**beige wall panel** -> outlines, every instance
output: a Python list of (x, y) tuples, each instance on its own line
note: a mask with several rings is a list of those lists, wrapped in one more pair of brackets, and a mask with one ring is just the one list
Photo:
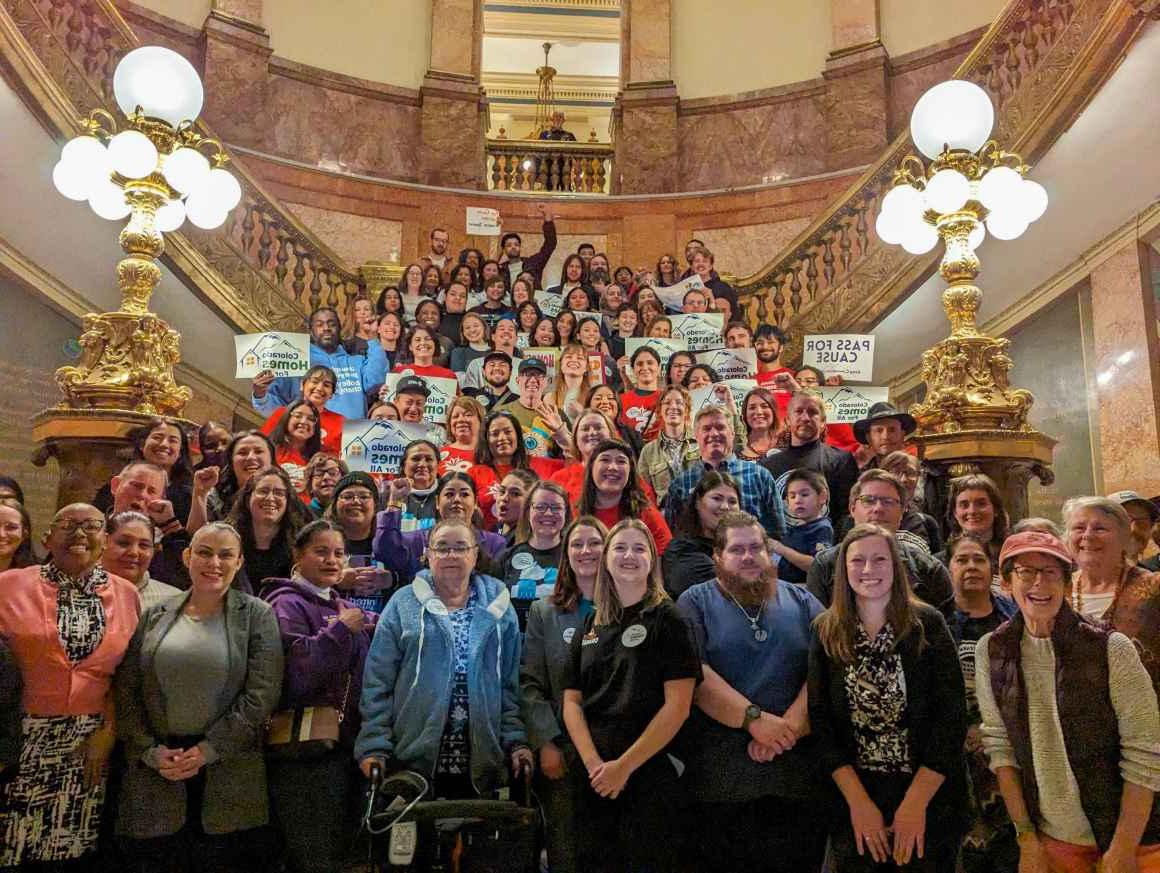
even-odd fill
[(943, 0), (880, 0), (879, 15), (883, 43), (889, 53), (893, 57), (932, 45), (978, 27), (990, 24), (1007, 5), (1007, 0), (975, 0), (950, 6)]

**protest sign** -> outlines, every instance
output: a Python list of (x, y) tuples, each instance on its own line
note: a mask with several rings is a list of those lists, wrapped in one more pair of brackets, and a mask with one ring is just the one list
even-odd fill
[(820, 335), (806, 336), (804, 340), (803, 365), (816, 367), (829, 376), (837, 375), (848, 381), (866, 382), (873, 381), (874, 335), (842, 335)]
[(852, 423), (867, 418), (871, 404), (889, 401), (889, 389), (884, 387), (858, 387), (845, 385), (839, 386), (824, 387), (820, 389), (824, 402), (827, 422), (836, 423)]
[(251, 379), (264, 371), (272, 371), (276, 376), (303, 377), (310, 367), (310, 338), (308, 334), (299, 333), (267, 332), (258, 334), (235, 335), (236, 379)]
[[(424, 411), (424, 420), (441, 426), (446, 424), (450, 406), (456, 397), (458, 382), (456, 378), (447, 378), (419, 376), (425, 383), (429, 390)], [(400, 373), (388, 373), (384, 385), (387, 400), (393, 400), (395, 396), (395, 389), (400, 379), (405, 375), (415, 375), (413, 371), (405, 370)]]
[(695, 356), (697, 363), (712, 367), (720, 379), (724, 380), (752, 378), (756, 376), (756, 351), (752, 348), (743, 348), (739, 349), (721, 349), (699, 353)]
[(730, 396), (739, 415), (741, 415), (741, 408), (745, 395), (757, 386), (756, 380), (747, 378), (726, 380), (691, 391), (690, 395), (692, 403), (691, 417), (695, 417), (696, 413), (703, 407), (709, 404), (724, 405)]
[(674, 313), (680, 313), (683, 307), (685, 293), (691, 290), (703, 290), (705, 286), (700, 277), (695, 274), (672, 285), (653, 288), (658, 298), (668, 311)]
[(495, 209), (482, 207), (466, 207), (466, 234), (471, 235), (496, 236), (500, 235), (501, 225), (499, 211)]
[(641, 347), (649, 347), (654, 349), (660, 358), (661, 373), (663, 374), (670, 358), (674, 352), (687, 350), (687, 342), (682, 338), (662, 338), (658, 337), (642, 338), (625, 338), (625, 355), (631, 360), (633, 354)]
[(399, 474), (403, 452), (410, 443), (420, 439), (430, 440), (438, 446), (443, 440), (436, 430), (423, 424), (409, 423), (379, 419), (366, 420), (348, 420), (343, 424), (342, 447), (343, 456), (351, 470), (372, 473)]
[(563, 296), (560, 294), (544, 292), (536, 294), (535, 301), (544, 316), (551, 318), (558, 316), (563, 307)]
[(715, 313), (691, 313), (669, 316), (672, 327), (672, 337), (686, 340), (688, 351), (699, 352), (723, 348), (724, 344), (722, 335), (723, 325), (723, 314)]

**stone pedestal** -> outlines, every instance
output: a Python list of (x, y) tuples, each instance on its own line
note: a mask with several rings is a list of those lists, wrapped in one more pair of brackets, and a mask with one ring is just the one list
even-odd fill
[(486, 103), (477, 77), (428, 70), (422, 87), (420, 164), (419, 169), (419, 182), (436, 186), (485, 189), (485, 161)]
[(826, 86), (823, 103), (828, 143), (829, 169), (842, 169), (869, 163), (880, 157), (888, 142), (888, 56), (882, 44), (875, 40), (868, 44), (833, 51), (827, 60), (823, 75)]
[(272, 53), (268, 34), (260, 23), (260, 2), (252, 0), (257, 9), (248, 10), (257, 17), (251, 20), (237, 15), (247, 7), (241, 0), (234, 0), (229, 4), (215, 4), (204, 25), (204, 51), (203, 80), (211, 85), (206, 90), (203, 115), (217, 135), (228, 141), (249, 141), (255, 119), (266, 117), (268, 98), (268, 64)]
[(626, 86), (618, 98), (615, 110), (616, 128), (612, 194), (650, 194), (675, 192), (678, 187), (679, 162), (677, 116), (678, 97), (675, 85), (671, 81)]

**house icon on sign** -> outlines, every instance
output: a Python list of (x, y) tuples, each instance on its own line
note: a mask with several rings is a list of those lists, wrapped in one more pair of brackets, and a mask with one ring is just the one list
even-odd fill
[(294, 345), (282, 337), (276, 334), (267, 333), (260, 336), (249, 349), (243, 352), (242, 361), (247, 366), (257, 365), (265, 355), (276, 352), (297, 356), (299, 351)]

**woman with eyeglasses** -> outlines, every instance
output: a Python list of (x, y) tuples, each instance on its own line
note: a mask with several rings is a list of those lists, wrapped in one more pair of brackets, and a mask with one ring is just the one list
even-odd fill
[(243, 545), (244, 565), (238, 573), (237, 583), (242, 592), (259, 591), (266, 578), (289, 578), (292, 565), (292, 544), (298, 532), (308, 520), (301, 502), (297, 500), (289, 477), (281, 467), (271, 466), (249, 479), (236, 498), (228, 521), (238, 533)]
[(940, 528), (936, 520), (919, 509), (915, 501), (915, 495), (921, 476), (919, 461), (916, 457), (904, 451), (896, 451), (885, 456), (880, 463), (880, 468), (897, 476), (906, 487), (907, 497), (899, 529), (912, 533), (926, 541), (932, 554), (937, 554), (942, 551), (944, 545)]
[(119, 801), (117, 828), (129, 856), (128, 870), (144, 873), (179, 870), (236, 871), (263, 869), (269, 851), (260, 829), (268, 823), (268, 796), (263, 744), (266, 723), (278, 703), (283, 677), (283, 655), (278, 623), (269, 605), (240, 591), (234, 581), (244, 559), (242, 539), (231, 525), (217, 521), (199, 528), (184, 556), (191, 581), (190, 591), (155, 606), (144, 613), (115, 679), (117, 734), (124, 744), (127, 764)]
[(362, 725), (355, 746), (355, 757), (368, 778), (373, 767), (416, 770), (432, 783), (431, 797), (456, 798), (488, 797), (509, 781), (509, 767), (516, 777), (534, 765), (519, 708), (520, 633), (508, 590), (499, 580), (475, 571), (479, 543), (473, 527), (460, 517), (441, 520), (431, 532), (425, 548), (427, 568), (390, 600), (377, 625), (366, 661), (361, 700)]
[(571, 662), (564, 678), (563, 719), (574, 749), (567, 762), (579, 796), (575, 818), (578, 871), (678, 870), (681, 783), (666, 751), (689, 716), (695, 684), (701, 679), (700, 659), (690, 629), (664, 591), (656, 548), (650, 530), (637, 518), (626, 518), (611, 529), (604, 547), (594, 589), (595, 612), (571, 638)]
[(373, 541), (377, 516), (381, 508), (379, 491), (373, 478), (365, 472), (355, 471), (344, 476), (334, 490), (334, 499), (328, 507), (324, 518), (337, 524), (343, 533), (345, 553), (348, 565), (342, 574), (338, 587), (345, 597), (368, 612), (379, 613), (397, 586), (394, 574), (384, 568), (373, 556)]
[[(405, 479), (395, 479), (388, 484), (386, 508), (377, 516), (373, 555), (385, 568), (394, 572), (403, 585), (421, 571), (431, 528), (404, 532), (400, 528), (401, 507), (409, 492), (409, 482)], [(491, 572), (498, 557), (507, 546), (503, 536), (490, 531), (477, 529), (478, 500), (474, 481), (468, 474), (452, 472), (440, 478), (434, 492), (437, 521), (459, 520), (475, 529), (478, 548), (475, 554), (480, 571)]]
[(305, 495), (303, 501), (313, 517), (320, 517), (331, 503), (336, 485), (350, 470), (342, 458), (324, 451), (315, 454), (306, 465), (304, 477), (305, 483)]
[(220, 520), (229, 514), (239, 491), (254, 474), (275, 464), (276, 449), (265, 434), (257, 429), (235, 433), (225, 450), (226, 466), (222, 469), (215, 467), (206, 467), (195, 472), (191, 509), (186, 528), (192, 534), (208, 521)]
[(571, 660), (572, 637), (583, 632), (584, 621), (594, 610), (594, 587), (608, 530), (592, 516), (582, 516), (564, 528), (558, 574), (553, 592), (533, 602), (528, 612), (521, 673), (521, 708), (530, 744), (538, 760), (536, 792), (544, 801), (549, 868), (555, 873), (573, 873), (577, 870), (575, 852), (576, 780), (569, 779), (567, 759), (576, 757), (562, 715), (566, 676)]
[(525, 500), (523, 513), (515, 535), (515, 544), (498, 558), (498, 574), (508, 587), (520, 621), (521, 630), (525, 629), (527, 612), (531, 603), (552, 593), (556, 582), (561, 552), (561, 537), (564, 529), (571, 520), (571, 507), (566, 492), (558, 483), (548, 481), (535, 484)]
[(96, 848), (104, 796), (107, 764), (114, 742), (112, 679), (136, 627), (141, 607), (134, 583), (110, 573), (98, 564), (106, 544), (105, 517), (89, 504), (70, 504), (57, 512), (42, 541), (49, 554), (48, 563), (0, 572), (0, 636), (16, 662), (23, 682), (23, 746), (14, 772), (0, 780), (0, 869), (48, 869), (80, 865)]

